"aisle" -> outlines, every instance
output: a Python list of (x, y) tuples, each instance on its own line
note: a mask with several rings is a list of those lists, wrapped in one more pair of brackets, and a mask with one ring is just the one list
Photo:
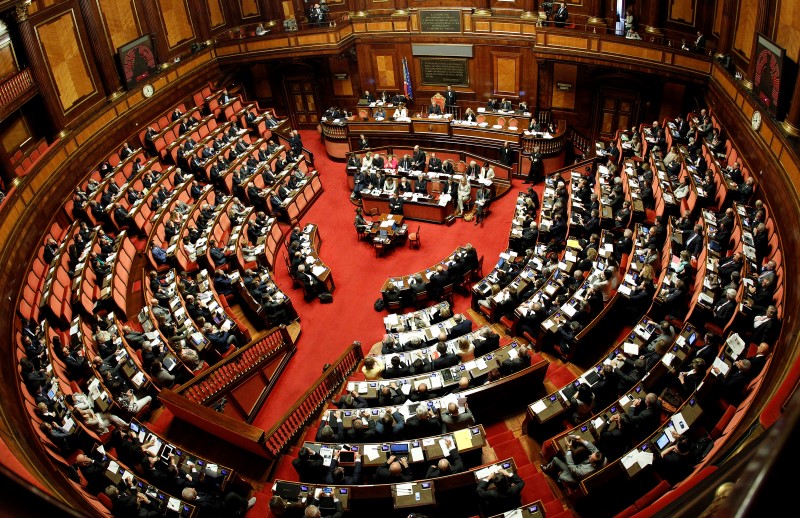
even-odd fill
[[(451, 253), (458, 246), (470, 241), (485, 258), (485, 268), (491, 268), (508, 243), (508, 234), (517, 191), (513, 189), (492, 205), (492, 213), (482, 227), (459, 219), (450, 227), (428, 223), (408, 222), (412, 231), (421, 226), (421, 246), (418, 251), (405, 246), (391, 251), (381, 258), (377, 258), (369, 242), (358, 241), (353, 223), (355, 206), (349, 202), (349, 191), (343, 163), (337, 163), (328, 159), (318, 133), (314, 131), (301, 131), (304, 144), (314, 155), (316, 167), (320, 173), (324, 192), (301, 221), (301, 226), (308, 222), (318, 224), (322, 243), (319, 255), (331, 268), (336, 285), (333, 304), (305, 303), (301, 291), (293, 289), (281, 255), (276, 270), (277, 282), (291, 298), (301, 318), (302, 331), (298, 343), (298, 350), (271, 393), (268, 403), (255, 418), (253, 424), (268, 430), (303, 394), (322, 371), (322, 366), (335, 360), (348, 345), (357, 340), (362, 343), (365, 353), (376, 342), (382, 339), (383, 318), (387, 313), (373, 310), (373, 303), (380, 295), (380, 288), (387, 277), (403, 275), (425, 269)], [(470, 304), (467, 297), (455, 295), (456, 311), (466, 311)]]

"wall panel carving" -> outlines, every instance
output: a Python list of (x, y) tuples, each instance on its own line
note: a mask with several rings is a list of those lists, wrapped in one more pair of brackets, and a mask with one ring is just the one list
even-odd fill
[(750, 59), (755, 29), (756, 21), (758, 14), (758, 0), (740, 0), (737, 19), (733, 48), (746, 58)]
[(116, 54), (118, 48), (142, 35), (137, 10), (133, 0), (97, 0), (98, 7), (104, 22), (104, 28), (111, 42), (112, 48), (109, 49), (112, 54)]
[(206, 0), (209, 12), (209, 16), (211, 28), (213, 29), (225, 24), (225, 18), (223, 9), (221, 4), (221, 0)]
[(41, 49), (48, 66), (49, 73), (58, 94), (58, 98), (63, 112), (67, 113), (76, 106), (81, 99), (95, 92), (96, 88), (90, 70), (83, 42), (78, 29), (73, 9), (39, 24), (35, 28)]
[(184, 42), (193, 38), (195, 34), (192, 20), (188, 4), (185, 0), (158, 0), (162, 21), (166, 31), (168, 48), (172, 49)]
[(243, 18), (258, 16), (260, 12), (259, 6), (257, 0), (240, 0), (241, 13)]
[(520, 65), (521, 57), (518, 53), (492, 52), (493, 62), (494, 79), (493, 92), (499, 95), (507, 95), (518, 96), (520, 88)]
[(0, 134), (0, 141), (5, 149), (10, 153), (17, 149), (21, 148), (32, 137), (25, 116), (18, 112), (3, 130)]
[(683, 24), (693, 26), (695, 25), (696, 7), (696, 0), (673, 0), (670, 2), (669, 13), (669, 21)]
[(785, 48), (787, 57), (795, 61), (800, 57), (800, 27), (797, 22), (800, 18), (800, 3), (795, 0), (780, 0), (779, 9), (776, 22), (777, 27), (776, 34), (776, 42), (781, 46)]
[(400, 88), (395, 70), (396, 56), (392, 54), (374, 55), (374, 68), (376, 73), (375, 78), (375, 89), (382, 89), (396, 90)]

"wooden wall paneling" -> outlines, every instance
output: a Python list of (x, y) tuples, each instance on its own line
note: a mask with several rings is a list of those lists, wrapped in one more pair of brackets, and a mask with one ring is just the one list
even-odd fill
[(402, 67), (402, 61), (399, 48), (391, 45), (375, 45), (367, 48), (369, 69), (362, 72), (367, 72), (366, 76), (362, 75), (361, 85), (363, 90), (378, 91), (386, 90), (389, 91), (398, 91), (402, 89), (403, 82)]
[(519, 52), (500, 52), (492, 51), (493, 86), (491, 90), (493, 94), (517, 98), (520, 90), (520, 68), (521, 56)]
[[(354, 76), (351, 70), (349, 59), (342, 59), (338, 56), (328, 58), (329, 75), (332, 86), (333, 98), (326, 104), (334, 104), (346, 107), (350, 107), (351, 103), (341, 102), (345, 99), (356, 99), (354, 92), (355, 92), (353, 82)], [(347, 74), (347, 78), (339, 79), (334, 76), (338, 74)]]
[[(110, 95), (123, 89), (116, 58), (116, 50), (110, 38), (110, 34), (100, 12), (100, 4), (95, 0), (78, 0), (83, 21), (87, 29), (89, 46), (100, 74), (100, 78), (106, 95)], [(131, 40), (138, 36), (138, 30), (135, 35)]]
[(673, 0), (669, 3), (668, 12), (668, 16), (667, 20), (674, 23), (678, 23), (692, 27), (694, 28), (697, 11), (697, 0)]
[(222, 28), (226, 23), (226, 19), (224, 9), (222, 4), (222, 0), (204, 0), (207, 8), (210, 25), (211, 30)]
[(749, 60), (752, 49), (758, 11), (758, 0), (740, 0), (733, 42), (733, 50), (746, 60)]
[(156, 5), (159, 11), (161, 24), (163, 24), (167, 48), (172, 51), (181, 46), (191, 42), (195, 38), (196, 32), (188, 0), (156, 0)]
[(73, 114), (77, 108), (83, 105), (98, 94), (98, 79), (94, 64), (89, 57), (91, 53), (86, 47), (88, 39), (83, 32), (76, 7), (73, 2), (65, 4), (67, 10), (50, 15), (52, 11), (47, 11), (42, 14), (50, 17), (39, 21), (34, 21), (34, 29), (39, 47), (47, 66), (50, 81), (53, 83), (59, 104), (63, 115)]
[(775, 25), (773, 32), (777, 44), (785, 48), (787, 57), (797, 62), (800, 55), (800, 24), (797, 23), (800, 18), (800, 3), (795, 0), (780, 0), (775, 18)]
[[(575, 106), (576, 92), (578, 88), (577, 80), (578, 72), (578, 65), (562, 63), (556, 63), (553, 65), (552, 86), (552, 98), (551, 105), (553, 109), (575, 110)], [(559, 84), (564, 85), (571, 85), (568, 90), (563, 90), (559, 88)]]
[(140, 12), (136, 4), (135, 0), (95, 0), (97, 6), (103, 22), (103, 26), (108, 39), (108, 43), (109, 51), (114, 55), (119, 47), (128, 43), (144, 34), (142, 21), (140, 19)]
[(12, 41), (7, 33), (0, 42), (0, 79), (5, 78), (17, 72), (19, 69)]
[(28, 123), (23, 113), (19, 111), (16, 112), (3, 123), (3, 127), (0, 130), (0, 142), (8, 155), (12, 155), (17, 149), (21, 149), (33, 136), (29, 128)]
[(238, 4), (239, 4), (241, 19), (246, 20), (249, 18), (255, 18), (260, 17), (261, 13), (259, 4), (257, 0), (239, 0)]

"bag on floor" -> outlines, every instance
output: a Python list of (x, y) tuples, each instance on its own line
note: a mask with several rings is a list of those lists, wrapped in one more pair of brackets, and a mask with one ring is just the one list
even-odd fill
[(385, 308), (385, 304), (383, 298), (379, 298), (375, 301), (374, 305), (374, 309), (379, 312), (384, 310), (383, 309)]
[(324, 292), (319, 295), (319, 299), (321, 303), (325, 304), (334, 302), (333, 301), (332, 293), (328, 292)]

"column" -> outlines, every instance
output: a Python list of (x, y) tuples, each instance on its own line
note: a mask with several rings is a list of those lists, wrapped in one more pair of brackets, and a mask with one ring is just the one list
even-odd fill
[(110, 50), (111, 46), (103, 29), (100, 14), (97, 9), (97, 3), (90, 0), (79, 0), (79, 5), (89, 37), (92, 53), (98, 68), (103, 86), (107, 95), (113, 99), (119, 96), (123, 90), (118, 70)]
[(537, 90), (536, 111), (547, 111), (551, 109), (552, 95), (552, 67), (551, 63), (545, 60), (537, 60), (538, 71), (537, 76)]
[(769, 5), (769, 0), (759, 0), (758, 5), (758, 13), (754, 33), (747, 73), (742, 81), (742, 85), (749, 90), (752, 90), (753, 85), (752, 81), (754, 77), (757, 61), (756, 57), (758, 36), (759, 32), (767, 34), (768, 28), (768, 17), (767, 12)]
[(142, 0), (142, 4), (145, 17), (150, 32), (152, 33), (157, 57), (162, 69), (166, 68), (170, 59), (168, 43), (160, 22), (160, 10), (152, 3), (156, 0)]
[(593, 33), (602, 32), (600, 33), (605, 33), (607, 29), (607, 25), (603, 11), (604, 0), (587, 0), (585, 5), (586, 5), (589, 15), (588, 21), (588, 25), (593, 27)]
[(26, 55), (29, 61), (32, 75), (37, 85), (55, 131), (60, 131), (59, 137), (63, 137), (65, 124), (64, 116), (58, 100), (58, 95), (47, 71), (47, 66), (38, 44), (35, 32), (28, 18), (28, 8), (31, 0), (26, 0), (15, 7), (14, 14), (25, 50)]
[(522, 16), (519, 17), (528, 20), (535, 20), (539, 18), (539, 12), (536, 8), (536, 0), (522, 0)]
[(721, 0), (725, 2), (723, 9), (717, 51), (722, 54), (729, 54), (731, 49), (735, 23), (734, 14), (736, 11), (736, 4), (735, 0)]
[(395, 3), (395, 10), (392, 14), (392, 16), (408, 16), (408, 0), (395, 0), (394, 5)]
[(206, 4), (204, 1), (202, 5), (196, 6), (197, 8), (192, 11), (191, 15), (196, 15), (195, 19), (197, 27), (196, 36), (200, 42), (210, 42), (211, 38), (211, 34), (210, 19)]
[(482, 5), (474, 10), (473, 16), (483, 17), (487, 17), (492, 16), (491, 5), (491, 0), (484, 0)]
[(350, 0), (350, 17), (361, 18), (368, 16), (366, 9), (366, 0)]
[(262, 11), (267, 20), (264, 24), (267, 27), (275, 27), (283, 19), (281, 8), (277, 0), (261, 0)]
[(663, 24), (662, 9), (660, 0), (647, 0), (641, 8), (641, 13), (642, 21), (645, 27), (645, 31), (649, 34), (659, 35), (662, 33), (661, 28)]
[(798, 74), (788, 114), (785, 119), (781, 124), (782, 128), (789, 136), (796, 137), (800, 137), (800, 74)]

